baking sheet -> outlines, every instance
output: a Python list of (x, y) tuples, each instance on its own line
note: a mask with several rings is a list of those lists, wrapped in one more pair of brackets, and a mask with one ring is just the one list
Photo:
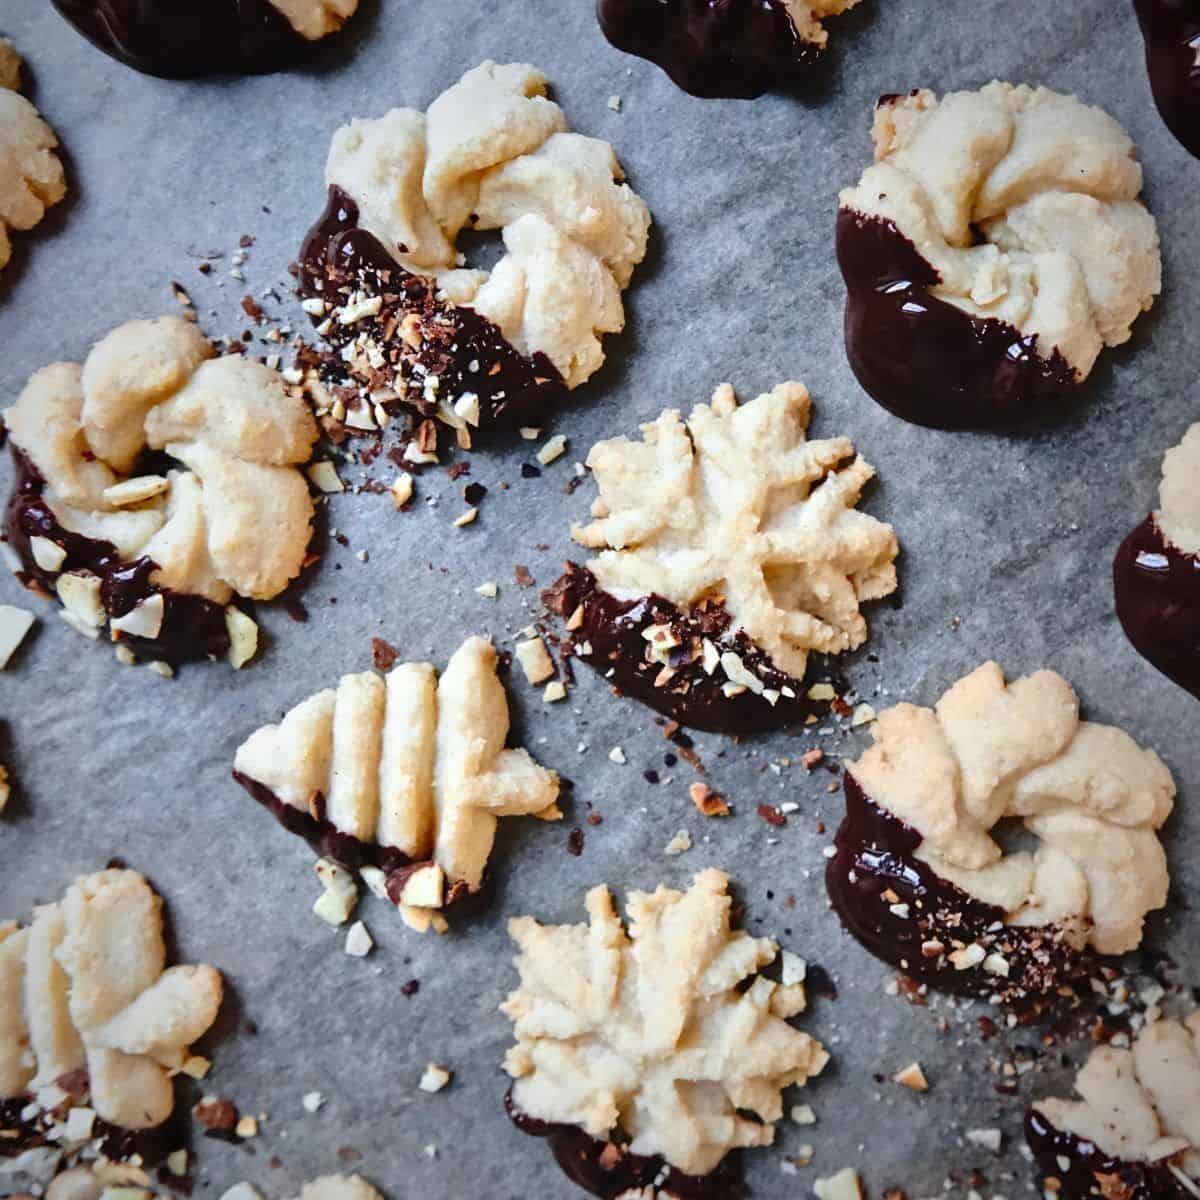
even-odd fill
[[(834, 27), (835, 65), (821, 99), (691, 100), (653, 66), (609, 49), (585, 0), (368, 0), (349, 37), (315, 69), (262, 78), (181, 83), (142, 77), (95, 52), (42, 2), (6, 0), (0, 24), (29, 61), (35, 101), (63, 140), (72, 195), (34, 234), (18, 236), (14, 262), (0, 278), (0, 397), (10, 403), (31, 371), (55, 359), (76, 359), (117, 322), (175, 310), (169, 280), (186, 284), (211, 335), (241, 331), (240, 297), (283, 285), (303, 232), (322, 207), (325, 148), (336, 125), (398, 105), (422, 106), (482, 58), (533, 61), (547, 72), (575, 130), (610, 139), (655, 217), (652, 250), (627, 298), (629, 329), (606, 343), (610, 361), (552, 426), (570, 437), (570, 453), (533, 481), (519, 476), (534, 447), (513, 438), (471, 455), (471, 478), (490, 488), (475, 526), (453, 529), (463, 483), (424, 474), (414, 512), (396, 515), (387, 496), (335, 496), (330, 520), (344, 535), (303, 597), (311, 620), (295, 624), (278, 604), (260, 610), (270, 647), (252, 670), (192, 666), (173, 681), (120, 666), (103, 646), (87, 644), (6, 577), (0, 601), (36, 607), (41, 628), (0, 683), (18, 797), (0, 825), (0, 915), (20, 917), (114, 855), (147, 873), (167, 898), (183, 957), (224, 970), (235, 1016), (205, 1087), (266, 1118), (259, 1138), (240, 1146), (200, 1140), (198, 1196), (247, 1178), (276, 1198), (319, 1172), (355, 1167), (397, 1198), (576, 1196), (542, 1144), (515, 1131), (501, 1109), (509, 1025), (495, 1008), (515, 982), (504, 919), (525, 912), (551, 922), (582, 920), (586, 887), (651, 888), (718, 864), (738, 880), (754, 930), (769, 931), (836, 978), (839, 1001), (817, 1000), (807, 1027), (830, 1044), (835, 1063), (803, 1096), (820, 1118), (813, 1129), (780, 1124), (776, 1149), (746, 1156), (748, 1180), (761, 1200), (808, 1194), (815, 1177), (855, 1163), (874, 1192), (896, 1183), (915, 1196), (965, 1193), (970, 1168), (985, 1172), (984, 1196), (1021, 1194), (1033, 1177), (1016, 1149), (1024, 1103), (1054, 1076), (1024, 1075), (1014, 1098), (997, 1096), (988, 1063), (1037, 1038), (1028, 1030), (982, 1045), (974, 1028), (983, 1006), (915, 1008), (883, 992), (893, 974), (838, 929), (819, 878), (841, 805), (825, 773), (769, 765), (815, 744), (852, 757), (868, 737), (695, 738), (710, 783), (735, 805), (732, 819), (707, 823), (687, 800), (692, 768), (664, 766), (665, 743), (648, 710), (620, 700), (585, 670), (566, 704), (549, 707), (517, 677), (511, 701), (526, 746), (572, 782), (566, 822), (503, 821), (497, 849), (498, 903), (484, 919), (450, 938), (418, 937), (373, 898), (359, 909), (379, 946), (360, 962), (308, 910), (317, 890), (307, 846), (286, 834), (228, 778), (234, 749), (247, 732), (348, 671), (368, 668), (372, 636), (442, 665), (467, 633), (487, 633), (507, 647), (570, 550), (567, 522), (585, 515), (592, 487), (563, 496), (575, 462), (597, 438), (631, 431), (668, 405), (691, 406), (727, 378), (748, 398), (787, 376), (803, 379), (815, 395), (814, 435), (850, 434), (881, 476), (866, 506), (895, 525), (903, 545), (901, 605), (872, 605), (870, 653), (852, 661), (853, 679), (877, 708), (902, 698), (930, 704), (953, 680), (992, 655), (1013, 675), (1048, 665), (1073, 681), (1091, 718), (1120, 725), (1159, 751), (1177, 776), (1181, 802), (1164, 836), (1174, 869), (1174, 902), (1150, 935), (1200, 982), (1200, 950), (1184, 901), (1200, 883), (1197, 704), (1133, 653), (1112, 614), (1109, 562), (1118, 542), (1154, 503), (1160, 457), (1196, 416), (1194, 313), (1200, 301), (1200, 244), (1193, 227), (1199, 166), (1169, 136), (1152, 106), (1131, 7), (1102, 0), (1043, 5), (982, 0), (871, 0)], [(1165, 294), (1126, 350), (1105, 356), (1084, 402), (1063, 419), (1018, 436), (933, 433), (894, 420), (858, 389), (841, 350), (841, 286), (831, 242), (837, 191), (863, 169), (873, 98), (915, 86), (976, 87), (993, 77), (1044, 83), (1104, 105), (1138, 141), (1165, 250)], [(877, 1081), (916, 1058), (933, 1082), (926, 1097)], [(453, 1086), (433, 1097), (415, 1087), (431, 1059), (454, 1070)], [(962, 1141), (965, 1129), (1005, 1130), (1001, 1158)], [(781, 831), (755, 816), (759, 802), (800, 804)], [(241, 234), (254, 236), (240, 282), (228, 275)], [(794, 1179), (780, 1169), (807, 1142), (816, 1156)], [(681, 827), (695, 848), (670, 859), (661, 850)], [(581, 857), (565, 852), (574, 827), (587, 833)], [(300, 1105), (310, 1090), (327, 1099), (315, 1116)], [(539, 586), (517, 587), (515, 565), (526, 565)], [(485, 579), (501, 584), (496, 601), (474, 594)], [(291, 302), (265, 306), (308, 326)], [(207, 279), (196, 255), (223, 252)]]

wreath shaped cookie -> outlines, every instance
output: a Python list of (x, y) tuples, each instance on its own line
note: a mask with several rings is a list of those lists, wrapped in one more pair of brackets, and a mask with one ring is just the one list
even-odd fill
[(573, 655), (600, 672), (618, 688), (684, 724), (733, 732), (765, 728), (803, 719), (808, 711), (804, 683), (811, 653), (836, 654), (859, 647), (868, 635), (860, 604), (886, 596), (896, 588), (897, 539), (891, 527), (855, 508), (874, 472), (845, 437), (808, 441), (811, 400), (803, 385), (789, 381), (741, 407), (728, 383), (718, 388), (710, 405), (697, 405), (686, 421), (673, 409), (644, 427), (641, 444), (621, 437), (596, 444), (587, 458), (599, 489), (591, 523), (572, 530), (575, 541), (599, 552), (583, 569), (573, 565), (544, 598), (566, 620)]
[(1048, 89), (993, 82), (977, 92), (950, 93), (940, 100), (928, 89), (880, 99), (874, 117), (875, 160), (856, 186), (841, 192), (836, 251), (848, 291), (845, 330), (848, 358), (861, 384), (880, 404), (909, 421), (946, 428), (974, 428), (1009, 423), (1044, 410), (1086, 380), (1103, 348), (1126, 343), (1137, 316), (1151, 307), (1162, 286), (1157, 224), (1139, 200), (1143, 175), (1128, 134), (1105, 112)]
[(1183, 1021), (1161, 1019), (1144, 1026), (1129, 1049), (1107, 1046), (1094, 1050), (1074, 1084), (1081, 1100), (1046, 1099), (1035, 1104), (1027, 1114), (1026, 1140), (1044, 1176), (1044, 1191), (1067, 1200), (1087, 1200), (1095, 1196), (1124, 1196), (1141, 1200), (1192, 1200), (1200, 1187), (1200, 1012)]
[[(436, 99), (426, 112), (397, 108), (374, 120), (356, 120), (335, 133), (326, 167), (330, 205), (303, 245), (300, 280), (306, 308), (336, 353), (307, 374), (318, 413), (353, 431), (375, 430), (401, 403), (454, 428), (460, 444), (470, 446), (471, 431), (496, 424), (511, 427), (543, 424), (555, 400), (590, 377), (605, 360), (600, 338), (625, 326), (621, 294), (645, 253), (650, 219), (645, 203), (628, 187), (610, 144), (567, 131), (564, 113), (546, 95), (546, 78), (531, 65), (484, 62)], [(461, 268), (455, 242), (467, 228), (501, 231), (506, 252), (491, 272)]]
[(175, 1104), (174, 1078), (189, 1057), (189, 1047), (214, 1024), (224, 994), (221, 975), (213, 966), (167, 966), (161, 900), (138, 872), (111, 869), (75, 880), (61, 902), (38, 907), (29, 927), (0, 923), (0, 1129), (0, 1158), (15, 1158), (22, 1171), (49, 1174), (100, 1154), (116, 1162), (134, 1160), (153, 1166), (182, 1144), (180, 1131), (170, 1126)]
[[(931, 986), (994, 998), (1018, 1008), (1052, 1004), (1084, 978), (1098, 955), (1120, 955), (1140, 945), (1145, 915), (1167, 903), (1167, 861), (1157, 833), (1172, 811), (1176, 786), (1155, 751), (1141, 748), (1120, 729), (1079, 720), (1077, 697), (1063, 678), (1046, 669), (1007, 685), (1000, 667), (990, 661), (952, 686), (932, 709), (902, 703), (879, 714), (873, 747), (846, 768), (846, 812), (827, 871), (827, 891), (847, 927), (871, 952)], [(1004, 852), (995, 837), (1004, 821), (1018, 821), (1039, 840), (1036, 851)]]
[(58, 145), (56, 136), (34, 107), (19, 91), (22, 61), (12, 44), (0, 37), (0, 269), (7, 265), (11, 257), (10, 230), (30, 230), (41, 221), (47, 209), (62, 200), (67, 192), (62, 164), (55, 151)]
[[(5, 417), (17, 470), (17, 483), (6, 510), (4, 532), (19, 578), (32, 589), (62, 602), (65, 622), (94, 640), (106, 627), (121, 651), (172, 665), (209, 656), (226, 656), (236, 668), (254, 655), (258, 626), (231, 602), (237, 597), (261, 601), (276, 596), (301, 572), (310, 538), (313, 507), (306, 480), (296, 466), (306, 461), (318, 433), (304, 400), (287, 391), (278, 372), (238, 355), (220, 356), (194, 325), (180, 318), (167, 317), (122, 324), (93, 347), (84, 364), (58, 362), (35, 373)], [(162, 452), (143, 470), (148, 452)]]
[(52, 0), (56, 9), (97, 48), (116, 60), (145, 73), (171, 78), (223, 73), (242, 74), (269, 72), (291, 65), (308, 55), (317, 43), (338, 31), (357, 9), (358, 0)]
[(480, 895), (499, 817), (525, 815), (558, 821), (558, 776), (537, 764), (524, 749), (504, 749), (510, 720), (505, 692), (496, 672), (498, 656), (493, 644), (474, 636), (457, 649), (439, 680), (431, 663), (405, 663), (394, 666), (385, 678), (371, 672), (343, 677), (336, 689), (325, 689), (290, 710), (281, 723), (260, 728), (237, 750), (233, 776), (288, 829), (304, 837), (323, 858), (317, 869), (332, 898), (318, 901), (317, 913), (340, 925), (352, 911), (358, 891), (346, 871), (358, 871), (372, 889), (394, 902), (411, 928), (445, 930), (444, 911)]
[[(506, 1055), (505, 1068), (514, 1081), (505, 1102), (511, 1116), (524, 1132), (549, 1139), (559, 1163), (573, 1180), (596, 1196), (680, 1195), (729, 1200), (742, 1194), (737, 1149), (771, 1145), (784, 1112), (782, 1090), (820, 1075), (830, 1058), (820, 1043), (788, 1022), (806, 1009), (805, 962), (772, 942), (732, 928), (732, 902), (725, 873), (711, 868), (696, 875), (690, 889), (682, 893), (661, 886), (652, 894), (632, 892), (627, 900), (628, 928), (622, 923), (607, 887), (593, 888), (586, 897), (589, 925), (544, 926), (528, 916), (509, 921), (509, 932), (521, 952), (515, 960), (521, 983), (500, 1008), (513, 1021), (516, 1043)], [(779, 981), (759, 973), (782, 956)]]
[(683, 90), (700, 97), (756, 98), (771, 89), (795, 89), (809, 77), (814, 66), (823, 58), (829, 35), (822, 22), (855, 6), (860, 0), (724, 0), (716, 5), (710, 0), (598, 0), (597, 12), (604, 35), (617, 48), (657, 63)]
[(1174, 681), (1200, 699), (1200, 422), (1191, 426), (1178, 446), (1168, 451), (1163, 460), (1159, 507), (1122, 542), (1114, 561), (1115, 610), (1130, 641), (1145, 658)]

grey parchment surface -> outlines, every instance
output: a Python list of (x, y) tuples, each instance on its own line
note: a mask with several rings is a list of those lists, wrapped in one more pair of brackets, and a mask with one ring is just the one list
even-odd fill
[[(1185, 900), (1200, 883), (1198, 704), (1168, 683), (1127, 646), (1112, 612), (1109, 564), (1118, 541), (1154, 505), (1160, 457), (1196, 416), (1195, 314), (1200, 303), (1200, 243), (1194, 226), (1200, 167), (1171, 139), (1151, 105), (1133, 13), (1125, 0), (869, 0), (835, 28), (836, 61), (826, 94), (810, 101), (700, 102), (678, 91), (657, 68), (608, 48), (585, 0), (369, 0), (351, 34), (315, 69), (255, 79), (173, 83), (140, 76), (93, 51), (41, 0), (2, 0), (0, 26), (29, 60), (34, 99), (64, 143), (73, 197), (19, 244), (0, 285), (0, 403), (11, 403), (31, 371), (55, 359), (82, 359), (92, 342), (122, 320), (172, 311), (171, 278), (188, 286), (212, 335), (242, 330), (239, 298), (278, 286), (267, 310), (307, 326), (282, 287), (304, 231), (321, 207), (325, 148), (336, 125), (400, 105), (422, 106), (482, 58), (531, 61), (546, 70), (575, 129), (611, 140), (655, 217), (652, 251), (628, 296), (629, 328), (606, 343), (610, 361), (551, 426), (570, 437), (570, 454), (534, 480), (519, 477), (533, 449), (514, 437), (472, 454), (471, 477), (490, 488), (476, 525), (455, 530), (461, 487), (440, 471), (421, 476), (416, 510), (398, 516), (386, 496), (338, 495), (329, 510), (349, 547), (334, 546), (304, 600), (312, 619), (297, 625), (278, 604), (260, 609), (271, 644), (250, 670), (194, 666), (172, 681), (120, 666), (102, 644), (86, 643), (5, 575), (0, 601), (37, 608), (41, 627), (0, 681), (0, 709), (19, 795), (0, 826), (0, 915), (19, 918), (116, 854), (146, 873), (167, 897), (182, 956), (220, 965), (234, 997), (207, 1088), (266, 1118), (260, 1137), (240, 1147), (200, 1140), (199, 1196), (249, 1178), (271, 1197), (295, 1195), (304, 1178), (352, 1165), (395, 1197), (506, 1200), (575, 1195), (543, 1145), (516, 1132), (501, 1110), (509, 1026), (496, 1007), (515, 981), (504, 919), (525, 912), (553, 922), (581, 920), (585, 888), (648, 889), (718, 864), (736, 877), (753, 925), (833, 973), (841, 998), (815, 1001), (808, 1027), (831, 1045), (835, 1064), (801, 1096), (818, 1111), (815, 1128), (781, 1124), (775, 1149), (747, 1155), (748, 1180), (760, 1200), (807, 1195), (816, 1176), (856, 1163), (873, 1192), (897, 1183), (916, 1196), (966, 1194), (965, 1170), (980, 1168), (984, 1196), (1020, 1196), (1033, 1181), (1016, 1148), (1024, 1102), (1063, 1075), (1028, 1074), (1011, 1099), (996, 1094), (989, 1062), (1038, 1039), (1030, 1030), (983, 1045), (973, 1027), (983, 1009), (915, 1008), (883, 991), (892, 973), (841, 933), (819, 879), (841, 804), (824, 773), (769, 765), (817, 743), (836, 756), (857, 754), (866, 734), (696, 741), (710, 783), (735, 804), (730, 820), (706, 823), (687, 800), (692, 768), (664, 766), (666, 745), (650, 714), (584, 672), (567, 703), (549, 708), (517, 676), (510, 692), (523, 743), (573, 783), (565, 824), (506, 821), (497, 847), (498, 903), (484, 919), (448, 939), (413, 935), (377, 900), (359, 909), (379, 946), (359, 961), (308, 911), (317, 891), (309, 849), (280, 830), (228, 777), (234, 749), (247, 732), (347, 671), (368, 668), (373, 635), (440, 666), (467, 633), (487, 633), (506, 646), (538, 605), (513, 579), (519, 563), (544, 587), (570, 552), (568, 521), (585, 516), (592, 485), (564, 496), (573, 465), (598, 438), (631, 431), (669, 405), (691, 406), (727, 378), (748, 398), (785, 377), (804, 379), (815, 396), (815, 435), (849, 434), (880, 473), (867, 507), (895, 524), (902, 543), (902, 606), (873, 606), (871, 651), (848, 664), (866, 699), (931, 703), (949, 683), (990, 656), (1012, 675), (1047, 665), (1073, 681), (1091, 718), (1123, 726), (1162, 754), (1179, 781), (1179, 807), (1164, 836), (1174, 869), (1173, 906), (1151, 922), (1151, 938), (1200, 979), (1200, 952)], [(859, 390), (845, 361), (832, 234), (836, 195), (865, 165), (871, 104), (880, 92), (976, 87), (994, 77), (1045, 84), (1107, 107), (1138, 141), (1165, 251), (1165, 294), (1124, 351), (1106, 356), (1074, 413), (1022, 436), (954, 435), (922, 430), (889, 417)], [(925, 1097), (879, 1081), (916, 1058), (933, 1081)], [(1001, 1159), (961, 1139), (967, 1129), (999, 1126), (1008, 1135)], [(454, 1070), (453, 1086), (433, 1097), (415, 1088), (431, 1059)], [(757, 804), (799, 803), (782, 831), (758, 819)], [(240, 234), (253, 235), (242, 283), (228, 276)], [(791, 1178), (780, 1167), (808, 1142), (814, 1163)], [(679, 858), (661, 852), (681, 827), (696, 845)], [(582, 856), (566, 855), (568, 832), (586, 830)], [(327, 1098), (315, 1116), (300, 1105), (309, 1090)], [(474, 594), (484, 579), (501, 583), (497, 601)], [(206, 279), (197, 254), (224, 252)]]

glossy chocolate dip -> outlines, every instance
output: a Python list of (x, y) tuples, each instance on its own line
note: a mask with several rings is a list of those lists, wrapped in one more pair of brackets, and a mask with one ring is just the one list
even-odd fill
[(836, 254), (846, 285), (845, 340), (848, 359), (862, 387), (880, 404), (899, 417), (917, 424), (951, 430), (980, 429), (1014, 424), (1057, 407), (1079, 386), (1075, 372), (1056, 348), (1048, 359), (1036, 353), (1037, 334), (1026, 335), (1004, 321), (973, 316), (931, 294), (941, 277), (891, 221), (843, 208), (837, 218)]
[[(131, 562), (122, 561), (112, 543), (71, 532), (61, 526), (43, 497), (45, 482), (31, 460), (15, 445), (10, 446), (16, 470), (15, 485), (4, 514), (3, 531), (6, 540), (19, 557), (22, 566), (17, 578), (26, 586), (47, 597), (56, 599), (55, 582), (62, 573), (85, 570), (100, 578), (100, 600), (109, 618), (124, 616), (138, 604), (159, 592), (164, 598), (162, 629), (154, 640), (122, 634), (119, 641), (141, 657), (164, 661), (174, 666), (211, 657), (224, 657), (230, 647), (224, 607), (202, 596), (174, 591), (151, 584), (150, 576), (158, 567), (146, 556)], [(55, 573), (38, 567), (29, 540), (36, 535), (48, 538), (67, 550), (65, 560)]]
[(272, 71), (295, 64), (317, 45), (296, 32), (286, 18), (267, 0), (52, 0), (55, 7), (75, 28), (104, 53), (143, 73), (171, 78), (191, 77), (212, 74), (252, 74)]
[[(623, 602), (600, 587), (591, 571), (569, 562), (565, 574), (543, 594), (544, 605), (567, 621), (574, 656), (604, 676), (620, 693), (633, 697), (683, 725), (698, 729), (729, 733), (749, 732), (802, 722), (817, 707), (806, 700), (806, 684), (781, 671), (742, 631), (730, 632), (731, 617), (721, 602), (704, 603), (686, 612), (657, 594)], [(728, 680), (723, 671), (705, 670), (703, 644), (706, 639), (721, 653), (730, 651), (776, 695), (773, 705), (767, 696), (746, 689), (728, 696), (723, 689)], [(665, 662), (647, 658), (650, 645), (642, 634), (652, 626), (668, 626), (678, 644), (669, 651)]]
[(1166, 1165), (1110, 1158), (1093, 1143), (1056, 1127), (1040, 1112), (1031, 1108), (1025, 1119), (1026, 1141), (1045, 1180), (1058, 1180), (1058, 1188), (1048, 1188), (1045, 1194), (1053, 1193), (1059, 1200), (1094, 1200), (1097, 1196), (1115, 1200), (1194, 1200), (1195, 1192), (1189, 1192)]
[(604, 34), (616, 48), (659, 64), (679, 87), (698, 97), (756, 98), (769, 90), (792, 90), (804, 81), (822, 55), (821, 48), (800, 38), (782, 0), (597, 0), (597, 14)]
[(1175, 136), (1191, 154), (1200, 157), (1200, 4), (1195, 0), (1133, 0), (1144, 38), (1147, 69), (1155, 101), (1162, 118)]
[[(335, 827), (326, 816), (326, 797), (317, 792), (312, 796), (308, 813), (285, 802), (269, 788), (235, 769), (231, 776), (288, 831), (304, 839), (319, 857), (327, 857), (354, 872), (365, 866), (373, 866), (385, 872), (388, 895), (396, 904), (411, 872), (429, 862), (415, 862), (398, 849), (364, 841)], [(478, 891), (471, 892), (464, 882), (447, 880), (446, 895), (441, 911), (454, 910), (456, 916), (472, 916), (486, 908), (494, 898), (494, 882), (490, 872), (486, 871)]]
[(365, 337), (375, 343), (385, 360), (382, 366), (350, 376), (363, 395), (345, 387), (348, 407), (364, 401), (367, 394), (389, 388), (399, 394), (399, 400), (424, 416), (434, 416), (438, 408), (424, 382), (431, 377), (437, 378), (436, 397), (451, 404), (468, 392), (479, 398), (479, 428), (494, 426), (512, 429), (543, 424), (549, 412), (564, 398), (567, 390), (559, 372), (542, 352), (525, 357), (508, 342), (497, 326), (471, 308), (437, 299), (437, 280), (408, 272), (396, 262), (381, 241), (358, 226), (359, 212), (355, 201), (337, 186), (330, 186), (326, 210), (307, 235), (300, 254), (300, 292), (305, 298), (324, 300), (328, 310), (344, 304), (351, 294), (383, 298), (378, 314), (346, 325), (314, 315), (333, 351), (326, 364), (327, 382), (335, 388), (347, 383), (346, 371), (356, 372), (335, 353), (352, 341)]
[[(826, 890), (845, 926), (870, 952), (932, 988), (988, 999), (994, 998), (1019, 1011), (1061, 1007), (1073, 991), (1084, 989), (1099, 960), (1090, 950), (1076, 950), (1057, 927), (1022, 927), (1005, 925), (1005, 910), (977, 900), (937, 874), (913, 854), (923, 839), (918, 832), (871, 800), (848, 769), (844, 777), (846, 815), (835, 838), (835, 856), (827, 863)], [(996, 973), (980, 962), (961, 971), (950, 959), (956, 943), (1002, 958), (1008, 974)]]
[(521, 1132), (548, 1140), (558, 1164), (570, 1180), (591, 1195), (612, 1200), (630, 1191), (639, 1194), (647, 1185), (654, 1185), (661, 1200), (741, 1200), (745, 1195), (739, 1154), (729, 1153), (707, 1177), (686, 1175), (667, 1164), (663, 1158), (634, 1155), (615, 1143), (597, 1140), (576, 1126), (541, 1121), (524, 1113), (515, 1105), (511, 1087), (505, 1095), (505, 1110)]
[(1200, 699), (1200, 558), (1183, 553), (1163, 536), (1152, 514), (1124, 540), (1114, 559), (1113, 574), (1116, 612), (1127, 637), (1140, 654), (1171, 679)]

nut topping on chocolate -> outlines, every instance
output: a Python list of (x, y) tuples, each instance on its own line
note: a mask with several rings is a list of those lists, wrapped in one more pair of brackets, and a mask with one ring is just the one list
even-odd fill
[(559, 820), (557, 776), (536, 763), (524, 749), (504, 749), (509, 723), (507, 700), (496, 670), (498, 654), (490, 643), (476, 636), (462, 644), (439, 679), (431, 663), (400, 663), (383, 678), (373, 672), (343, 677), (337, 688), (320, 692), (292, 709), (279, 724), (259, 728), (236, 752), (234, 775), (253, 796), (273, 811), (281, 823), (327, 855), (322, 917), (339, 924), (350, 918), (357, 891), (346, 869), (361, 868), (368, 884), (390, 897), (413, 928), (439, 927), (442, 911), (481, 889), (499, 817), (529, 814), (545, 820)]
[(1108, 1197), (1105, 1178), (1119, 1181), (1123, 1194), (1132, 1200), (1186, 1200), (1200, 1192), (1200, 1016), (1198, 1012), (1185, 1021), (1160, 1019), (1145, 1026), (1129, 1048), (1102, 1047), (1094, 1050), (1075, 1080), (1080, 1100), (1045, 1099), (1034, 1104), (1026, 1120), (1026, 1138), (1046, 1179), (1046, 1188), (1064, 1200), (1085, 1200), (1098, 1192)]
[[(625, 326), (621, 294), (645, 253), (650, 217), (645, 205), (627, 184), (610, 144), (569, 132), (561, 109), (546, 97), (546, 78), (530, 65), (484, 62), (436, 99), (426, 112), (397, 108), (376, 119), (356, 120), (335, 132), (326, 167), (330, 207), (310, 233), (302, 253), (301, 285), (306, 309), (335, 352), (306, 375), (306, 386), (318, 409), (352, 430), (366, 433), (386, 424), (396, 405), (406, 405), (451, 427), (461, 448), (470, 448), (474, 431), (496, 423), (514, 427), (540, 424), (560, 392), (585, 382), (605, 361), (600, 338)], [(506, 252), (491, 272), (462, 268), (454, 242), (467, 227), (501, 232)]]
[(886, 596), (896, 588), (897, 539), (891, 527), (855, 509), (874, 472), (845, 437), (807, 441), (810, 395), (800, 383), (785, 383), (740, 408), (730, 385), (721, 385), (710, 404), (696, 407), (686, 421), (673, 409), (644, 427), (642, 443), (619, 438), (597, 444), (587, 458), (599, 488), (592, 523), (572, 529), (578, 543), (601, 552), (582, 570), (569, 571), (546, 598), (569, 621), (579, 658), (611, 677), (620, 688), (691, 725), (730, 729), (778, 724), (801, 715), (810, 652), (834, 654), (860, 647), (868, 635), (861, 602)]
[[(221, 653), (240, 666), (253, 652), (258, 637), (250, 618), (229, 606), (234, 596), (269, 600), (300, 573), (310, 536), (313, 505), (298, 465), (306, 461), (318, 430), (301, 399), (291, 396), (276, 371), (234, 354), (215, 358), (213, 348), (195, 326), (177, 316), (123, 324), (95, 345), (83, 365), (58, 362), (35, 373), (5, 417), (18, 470), (17, 486), (8, 504), (4, 532), (20, 560), (19, 578), (35, 591), (59, 596), (67, 623), (93, 639), (107, 626), (112, 638), (148, 657), (174, 663)], [(179, 465), (162, 476), (136, 471), (147, 451), (162, 451)]]
[[(848, 813), (826, 872), (830, 894), (845, 922), (870, 950), (922, 980), (1019, 1003), (1056, 995), (1062, 985), (1077, 982), (1086, 951), (1114, 956), (1140, 945), (1145, 916), (1167, 903), (1168, 865), (1157, 833), (1172, 811), (1176, 785), (1155, 752), (1140, 748), (1123, 730), (1079, 720), (1077, 697), (1063, 678), (1045, 669), (1007, 685), (999, 666), (989, 662), (953, 686), (932, 709), (902, 703), (880, 714), (873, 746), (845, 772)], [(993, 836), (1000, 822), (1017, 818), (1040, 841), (1036, 850), (1005, 854)]]
[[(189, 1046), (213, 1025), (224, 993), (220, 974), (211, 966), (166, 966), (161, 901), (143, 877), (132, 870), (112, 869), (76, 880), (62, 901), (37, 908), (31, 926), (0, 925), (0, 1124), (8, 1132), (0, 1142), (0, 1157), (60, 1141), (60, 1166), (66, 1166), (79, 1145), (98, 1139), (107, 1158), (123, 1158), (122, 1147), (134, 1146), (143, 1161), (159, 1160), (175, 1147), (149, 1135), (170, 1118), (175, 1105), (173, 1077), (189, 1059)], [(62, 1122), (73, 1134), (64, 1140), (58, 1128)]]

